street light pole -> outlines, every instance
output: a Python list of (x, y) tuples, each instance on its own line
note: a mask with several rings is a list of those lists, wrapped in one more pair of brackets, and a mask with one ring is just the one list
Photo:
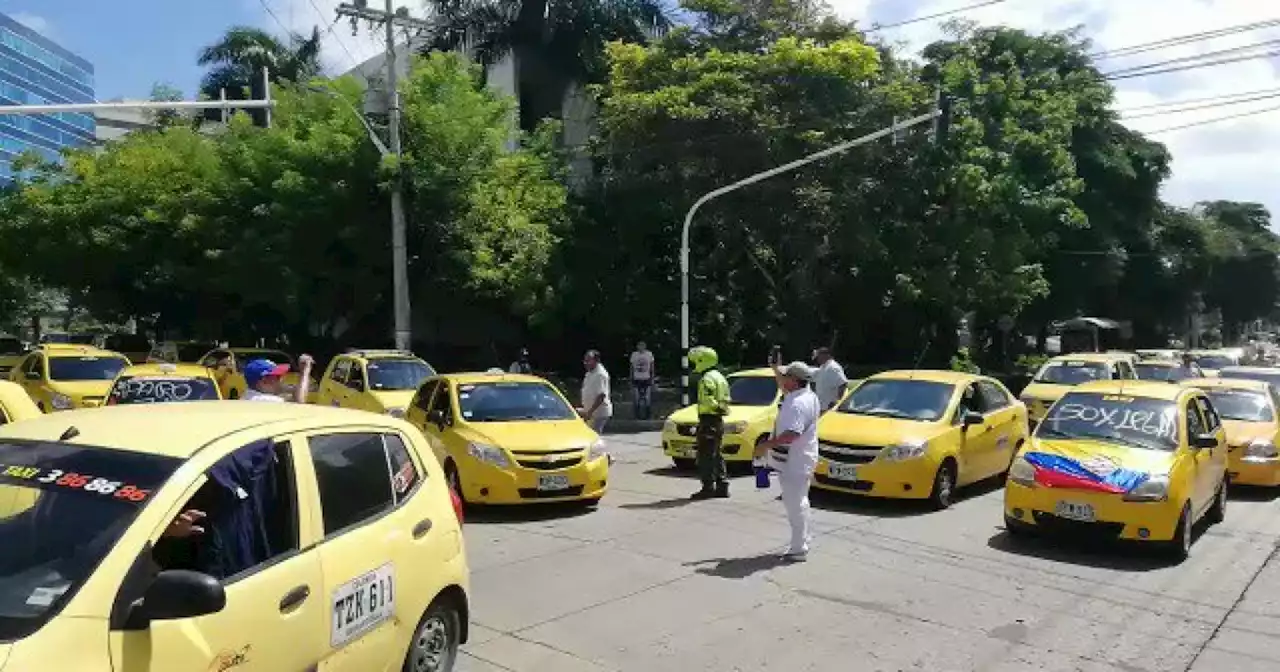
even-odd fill
[(826, 149), (769, 170), (752, 175), (729, 185), (708, 192), (696, 200), (686, 214), (681, 234), (680, 264), (681, 268), (681, 304), (682, 404), (689, 405), (688, 387), (689, 383), (687, 355), (690, 347), (689, 320), (689, 236), (693, 216), (701, 206), (718, 197), (822, 159), (874, 141), (906, 129), (932, 120), (942, 115), (942, 110), (935, 109), (930, 112), (894, 124), (884, 129)]

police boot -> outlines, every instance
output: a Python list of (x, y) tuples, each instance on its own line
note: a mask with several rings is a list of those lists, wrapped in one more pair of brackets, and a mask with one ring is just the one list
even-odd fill
[(729, 498), (729, 485), (727, 481), (721, 481), (715, 484), (714, 497), (719, 498)]
[(691, 495), (690, 499), (695, 500), (705, 500), (715, 497), (717, 492), (712, 483), (708, 482), (704, 482), (701, 489)]

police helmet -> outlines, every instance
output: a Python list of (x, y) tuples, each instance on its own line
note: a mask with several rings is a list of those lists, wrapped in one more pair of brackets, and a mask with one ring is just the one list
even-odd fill
[(694, 373), (702, 373), (714, 367), (718, 364), (718, 356), (715, 350), (709, 347), (703, 346), (696, 346), (691, 348), (688, 354), (688, 359)]

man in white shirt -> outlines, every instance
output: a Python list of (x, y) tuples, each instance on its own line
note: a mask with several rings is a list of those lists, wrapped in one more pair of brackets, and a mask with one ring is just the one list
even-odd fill
[(835, 406), (843, 397), (849, 382), (841, 365), (833, 358), (830, 348), (822, 347), (815, 350), (815, 360), (819, 367), (816, 373), (814, 382), (821, 412), (825, 412)]
[(245, 366), (243, 374), (248, 386), (241, 400), (248, 401), (277, 402), (293, 401), (297, 403), (306, 403), (306, 398), (310, 383), (313, 360), (311, 356), (303, 354), (299, 359), (300, 380), (293, 394), (293, 399), (287, 401), (283, 396), (282, 378), (291, 371), (289, 364), (278, 364), (266, 359), (259, 359), (248, 362)]
[(654, 367), (655, 359), (653, 353), (648, 350), (645, 342), (641, 341), (636, 344), (636, 350), (630, 355), (631, 373), (631, 380), (634, 392), (635, 419), (649, 419), (651, 415), (651, 409), (652, 389), (654, 381)]
[(580, 414), (597, 434), (602, 434), (605, 426), (612, 415), (613, 409), (611, 399), (610, 376), (600, 360), (600, 353), (595, 350), (588, 350), (583, 361), (586, 372), (582, 384)]
[(807, 385), (813, 374), (812, 368), (802, 362), (794, 362), (774, 369), (778, 387), (784, 391), (773, 433), (769, 439), (757, 445), (754, 456), (770, 455), (770, 467), (777, 472), (782, 498), (791, 529), (791, 541), (782, 559), (789, 562), (802, 562), (806, 560), (811, 539), (809, 491), (811, 479), (818, 460), (817, 422), (821, 412), (817, 396)]

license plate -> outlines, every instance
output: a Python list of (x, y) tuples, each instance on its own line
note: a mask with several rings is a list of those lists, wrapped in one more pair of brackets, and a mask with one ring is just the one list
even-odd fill
[(853, 465), (838, 464), (834, 463), (829, 463), (828, 470), (828, 474), (830, 478), (841, 480), (852, 481), (857, 480), (856, 475), (857, 468)]
[(538, 480), (538, 489), (544, 491), (564, 490), (570, 487), (569, 477), (566, 475), (539, 475)]
[(684, 442), (672, 442), (670, 446), (672, 452), (675, 456), (687, 458), (691, 458), (695, 456), (695, 448), (692, 444)]
[(1060, 501), (1055, 505), (1055, 514), (1060, 517), (1066, 519), (1084, 522), (1094, 522), (1096, 519), (1094, 510), (1091, 504)]
[(392, 564), (387, 564), (341, 585), (335, 590), (332, 597), (331, 647), (338, 648), (372, 630), (382, 623), (391, 619), (395, 612), (394, 572)]

